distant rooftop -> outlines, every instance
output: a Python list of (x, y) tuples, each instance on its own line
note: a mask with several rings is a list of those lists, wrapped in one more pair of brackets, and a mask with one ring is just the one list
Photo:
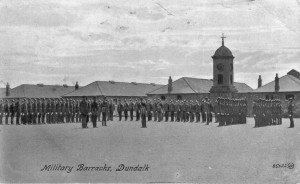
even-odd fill
[(123, 96), (132, 97), (139, 97), (146, 96), (146, 92), (152, 91), (162, 86), (164, 86), (163, 85), (151, 83), (149, 84), (146, 83), (128, 82), (104, 81), (96, 81), (92, 83), (77, 90), (67, 94), (63, 95), (63, 97), (68, 97), (89, 96), (115, 96), (119, 97)]
[[(182, 77), (182, 78), (172, 82), (172, 90), (170, 94), (185, 94), (204, 93), (209, 93), (210, 90), (213, 85), (213, 81), (209, 79), (203, 79), (186, 77)], [(235, 86), (239, 93), (251, 92), (253, 89), (247, 85), (248, 84), (242, 83), (234, 82), (234, 86)], [(149, 95), (160, 94), (168, 94), (168, 85), (165, 85), (158, 89), (150, 92), (148, 93)]]

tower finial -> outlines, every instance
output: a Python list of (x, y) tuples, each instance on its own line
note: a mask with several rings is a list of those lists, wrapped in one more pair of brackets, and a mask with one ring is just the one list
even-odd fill
[(222, 38), (221, 36), (222, 40), (222, 46), (224, 46), (224, 38), (226, 38), (224, 35), (224, 33), (222, 33)]

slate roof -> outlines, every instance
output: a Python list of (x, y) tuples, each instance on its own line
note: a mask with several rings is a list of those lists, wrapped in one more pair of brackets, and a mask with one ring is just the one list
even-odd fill
[[(209, 79), (200, 79), (196, 78), (182, 77), (172, 83), (172, 92), (169, 94), (184, 94), (203, 93), (209, 93), (209, 91), (213, 85), (213, 81)], [(239, 93), (242, 93), (251, 92), (253, 89), (246, 84), (244, 83), (239, 83), (235, 82), (234, 84)], [(168, 85), (166, 85), (156, 90), (152, 91), (148, 93), (149, 95), (160, 94), (168, 94)]]
[(63, 95), (75, 90), (75, 88), (74, 86), (70, 86), (66, 87), (58, 85), (41, 85), (27, 84), (23, 84), (21, 85), (16, 87), (10, 90), (10, 96), (7, 98), (61, 98), (62, 96)]
[(72, 92), (62, 96), (64, 97), (89, 96), (114, 96), (139, 97), (146, 96), (146, 92), (152, 91), (162, 86), (163, 85), (156, 84), (136, 83), (121, 82), (107, 81), (96, 81), (92, 83), (77, 90)]
[[(291, 70), (288, 74), (283, 76), (279, 78), (279, 85), (280, 87), (279, 92), (292, 92), (299, 91), (300, 93), (300, 75), (297, 79), (297, 75), (298, 71), (296, 74), (295, 70)], [(257, 89), (253, 90), (254, 93), (265, 92), (275, 92), (275, 81), (272, 81), (268, 83)], [(290, 72), (293, 71), (292, 73)], [(291, 74), (293, 75), (290, 75)]]

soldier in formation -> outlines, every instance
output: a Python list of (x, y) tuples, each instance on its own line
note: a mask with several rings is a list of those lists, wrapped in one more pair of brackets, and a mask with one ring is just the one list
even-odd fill
[(253, 100), (253, 114), (255, 122), (255, 127), (269, 126), (272, 125), (281, 125), (282, 123), (282, 108), (280, 99), (270, 100), (263, 99)]

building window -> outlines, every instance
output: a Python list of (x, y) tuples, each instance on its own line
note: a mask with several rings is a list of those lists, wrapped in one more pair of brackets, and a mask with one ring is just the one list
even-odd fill
[(273, 95), (270, 95), (270, 99), (273, 100)]
[(177, 100), (182, 100), (182, 96), (181, 95), (177, 95)]
[(230, 75), (230, 81), (232, 85), (233, 83), (233, 77), (234, 76)]
[(218, 74), (218, 84), (223, 84), (223, 75), (222, 74)]
[(267, 96), (264, 98), (269, 99), (269, 95), (265, 95)]
[(165, 95), (161, 96), (161, 100), (165, 100), (167, 98), (164, 96)]
[(286, 97), (286, 99), (293, 98), (294, 100), (294, 94), (287, 94)]

